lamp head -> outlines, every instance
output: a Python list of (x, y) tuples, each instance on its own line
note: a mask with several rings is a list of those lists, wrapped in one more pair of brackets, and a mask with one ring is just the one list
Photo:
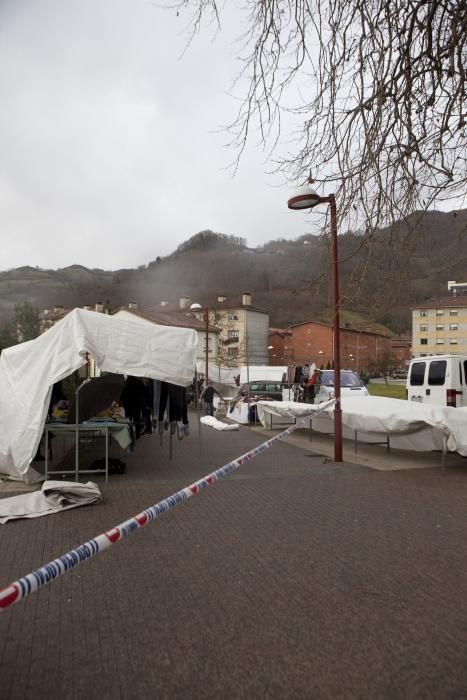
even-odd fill
[(312, 208), (323, 201), (323, 198), (319, 196), (311, 186), (307, 183), (296, 190), (288, 200), (287, 205), (289, 209), (295, 210), (299, 210)]

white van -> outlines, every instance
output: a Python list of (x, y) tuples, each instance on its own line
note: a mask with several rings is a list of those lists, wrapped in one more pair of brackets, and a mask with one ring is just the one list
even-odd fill
[(467, 355), (434, 355), (411, 359), (406, 386), (406, 394), (409, 401), (439, 405), (445, 405), (455, 407), (467, 406)]

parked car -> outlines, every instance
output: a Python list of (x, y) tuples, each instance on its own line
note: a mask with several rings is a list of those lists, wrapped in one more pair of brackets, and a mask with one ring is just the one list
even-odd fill
[(392, 378), (395, 379), (407, 379), (407, 375), (408, 375), (407, 369), (399, 368), (396, 369), (392, 371)]
[(271, 399), (277, 401), (282, 401), (282, 387), (287, 385), (280, 382), (273, 382), (265, 380), (266, 381), (254, 381), (241, 385), (239, 392), (240, 396), (250, 396), (250, 398), (261, 399)]
[[(349, 370), (340, 370), (341, 397), (354, 396), (369, 396), (369, 393), (364, 383), (360, 377), (356, 372)], [(320, 372), (320, 382), (317, 388), (314, 403), (319, 403), (334, 398), (334, 370), (324, 370)]]

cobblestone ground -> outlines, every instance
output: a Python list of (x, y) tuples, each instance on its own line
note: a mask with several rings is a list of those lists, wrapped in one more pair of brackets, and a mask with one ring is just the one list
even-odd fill
[[(0, 615), (0, 698), (405, 698), (467, 698), (467, 551), (466, 468), (379, 472), (355, 465), (335, 465), (304, 449), (281, 443), (184, 504)], [(154, 503), (266, 439), (244, 427), (237, 433), (221, 433), (204, 427), (201, 457), (196, 429), (188, 439), (174, 443), (173, 460), (169, 462), (167, 436), (161, 449), (157, 435), (142, 437), (135, 452), (127, 458), (127, 473), (102, 484), (105, 503), (33, 520), (16, 521), (0, 527), (0, 587)]]

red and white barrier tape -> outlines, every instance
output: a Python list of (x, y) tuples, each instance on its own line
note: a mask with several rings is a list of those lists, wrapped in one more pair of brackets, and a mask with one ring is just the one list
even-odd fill
[[(310, 417), (306, 417), (295, 424), (215, 471), (136, 515), (106, 532), (101, 534), (25, 576), (12, 583), (0, 591), (0, 613), (86, 560), (94, 556), (138, 529), (197, 494), (201, 489), (206, 488), (216, 481), (224, 477), (297, 429), (305, 426)], [(322, 410), (329, 408), (329, 401)], [(312, 415), (319, 415), (320, 409)]]

